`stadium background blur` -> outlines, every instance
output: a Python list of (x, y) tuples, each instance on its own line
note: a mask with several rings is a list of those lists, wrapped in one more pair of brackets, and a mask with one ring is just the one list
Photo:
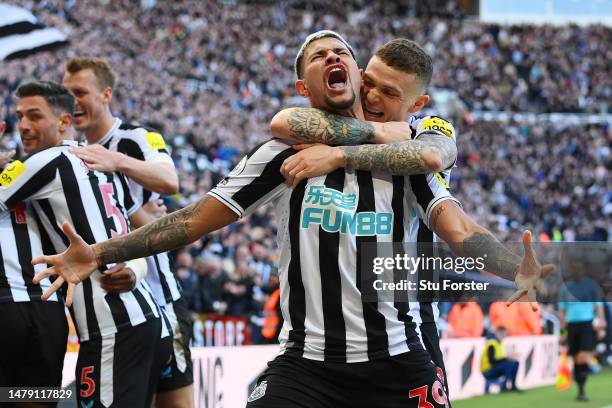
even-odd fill
[[(395, 37), (408, 37), (423, 45), (433, 58), (434, 70), (431, 93), (434, 101), (427, 111), (440, 113), (452, 120), (458, 131), (459, 157), (451, 178), (451, 188), (469, 213), (505, 242), (518, 241), (522, 230), (529, 227), (540, 242), (611, 241), (612, 224), (611, 134), (609, 126), (612, 95), (612, 29), (603, 25), (502, 25), (481, 23), (474, 17), (476, 1), (413, 1), (384, 2), (362, 0), (322, 1), (285, 0), (281, 2), (228, 0), (200, 2), (143, 0), (83, 1), (48, 0), (42, 1), (4, 0), (27, 9), (48, 26), (58, 28), (69, 36), (68, 46), (0, 64), (0, 116), (6, 116), (8, 128), (1, 148), (19, 147), (13, 94), (20, 82), (29, 79), (61, 80), (64, 62), (70, 57), (90, 55), (107, 58), (119, 76), (112, 106), (114, 115), (161, 130), (171, 148), (180, 179), (180, 193), (165, 200), (170, 209), (180, 208), (200, 198), (235, 165), (246, 151), (269, 137), (268, 126), (271, 117), (283, 107), (306, 103), (294, 92), (293, 58), (306, 34), (321, 29), (333, 29), (343, 34), (356, 49), (360, 66), (364, 66), (374, 48)], [(264, 303), (275, 287), (276, 246), (274, 240), (276, 228), (266, 207), (251, 216), (174, 253), (177, 273), (197, 323), (194, 345), (213, 345), (212, 321), (242, 322), (246, 334), (241, 343), (264, 343), (261, 333)], [(545, 313), (555, 316), (554, 292), (544, 296)], [(488, 327), (488, 305), (484, 305), (484, 327)], [(453, 305), (442, 305), (444, 318)]]

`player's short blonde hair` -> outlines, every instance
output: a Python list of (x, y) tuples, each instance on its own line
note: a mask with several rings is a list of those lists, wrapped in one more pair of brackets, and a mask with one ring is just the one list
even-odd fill
[(338, 40), (344, 44), (348, 49), (352, 55), (353, 59), (356, 59), (355, 54), (353, 49), (343, 37), (339, 34), (333, 31), (329, 30), (321, 30), (307, 36), (300, 48), (295, 60), (294, 69), (298, 79), (302, 79), (303, 72), (302, 71), (302, 64), (305, 51), (310, 44), (315, 41), (325, 38), (334, 38)]
[(69, 60), (66, 64), (66, 72), (73, 74), (86, 69), (91, 69), (96, 77), (99, 89), (104, 89), (108, 87), (113, 88), (115, 87), (117, 75), (106, 60), (100, 58), (88, 57), (78, 57)]

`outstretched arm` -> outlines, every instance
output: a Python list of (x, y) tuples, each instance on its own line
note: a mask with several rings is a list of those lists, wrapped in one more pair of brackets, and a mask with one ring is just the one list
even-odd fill
[(512, 253), (487, 230), (475, 222), (452, 201), (443, 201), (432, 209), (430, 219), (430, 228), (441, 238), (450, 245), (454, 252), (459, 255), (474, 258), (482, 258), (486, 270), (508, 280), (514, 281), (517, 285), (517, 291), (508, 301), (514, 302), (526, 294), (531, 301), (535, 301), (535, 286), (555, 269), (554, 265), (550, 264), (542, 266), (537, 259), (535, 252), (531, 246), (532, 237), (530, 232), (526, 231), (523, 235), (523, 244), (526, 252), (522, 259), (517, 255)]
[(191, 243), (203, 235), (223, 227), (235, 221), (238, 215), (216, 199), (207, 195), (198, 202), (183, 209), (170, 214), (140, 228), (126, 235), (103, 242), (91, 245), (87, 245), (81, 237), (77, 235), (68, 223), (63, 224), (64, 230), (70, 241), (70, 245), (66, 251), (57, 255), (43, 256), (32, 259), (33, 264), (46, 263), (54, 266), (37, 274), (32, 281), (36, 283), (48, 276), (59, 275), (44, 296), (46, 298), (63, 284), (64, 280), (72, 284), (76, 284), (87, 278), (101, 265), (110, 264), (148, 256), (173, 249)]
[(149, 256), (154, 254), (171, 250), (193, 242), (202, 236), (225, 226), (235, 221), (238, 217), (233, 211), (216, 199), (207, 195), (198, 202), (148, 224), (127, 235), (100, 243), (92, 245), (97, 266), (137, 258)]

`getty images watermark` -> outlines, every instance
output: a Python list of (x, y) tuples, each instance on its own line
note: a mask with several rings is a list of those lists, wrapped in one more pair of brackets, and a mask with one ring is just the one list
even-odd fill
[[(410, 256), (406, 253), (402, 254), (396, 253), (395, 255), (387, 257), (378, 256), (373, 259), (373, 274), (380, 275), (392, 271), (405, 272), (407, 276), (414, 276), (420, 271), (432, 271), (451, 270), (458, 274), (462, 274), (468, 271), (485, 269), (485, 263), (486, 253), (481, 257), (471, 258), (473, 257), (429, 256), (422, 254), (415, 256)], [(487, 290), (491, 282), (466, 281), (462, 282), (449, 279), (431, 280), (426, 278), (411, 280), (407, 278), (396, 281), (386, 281), (382, 278), (373, 280), (373, 288), (378, 291), (384, 290), (433, 291), (441, 291)]]

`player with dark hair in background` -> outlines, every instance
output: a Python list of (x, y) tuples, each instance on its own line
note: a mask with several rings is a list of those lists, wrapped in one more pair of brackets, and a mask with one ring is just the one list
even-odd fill
[[(63, 222), (69, 222), (91, 244), (128, 233), (130, 229), (128, 216), (139, 211), (119, 175), (90, 171), (84, 163), (69, 150), (78, 144), (71, 140), (71, 127), (74, 99), (67, 89), (55, 82), (35, 81), (20, 85), (16, 92), (18, 125), (24, 149), (31, 156), (16, 169), (5, 169), (0, 178), (11, 181), (0, 188), (0, 210), (4, 212), (19, 203), (26, 202), (31, 205), (48, 251), (55, 254), (68, 247), (69, 241), (60, 228)], [(171, 339), (167, 324), (146, 283), (142, 279), (146, 268), (144, 260), (136, 260), (127, 266), (139, 277), (132, 290), (120, 294), (107, 292), (102, 282), (104, 275), (125, 269), (124, 265), (101, 264), (93, 275), (76, 288), (69, 286), (66, 296), (79, 337), (80, 346), (76, 369), (77, 399), (81, 406), (109, 407), (144, 406), (150, 404), (162, 367), (170, 357)]]
[[(42, 229), (28, 203), (17, 203), (8, 210), (0, 213), (0, 295), (0, 325), (4, 333), (0, 338), (0, 385), (7, 387), (60, 387), (68, 332), (63, 299), (55, 294), (50, 298), (48, 303), (41, 300), (41, 296), (49, 287), (51, 283), (47, 278), (38, 285), (32, 282), (35, 272), (42, 270), (39, 266), (31, 266), (31, 259), (44, 253), (52, 253), (41, 241), (40, 233)], [(0, 168), (4, 169), (0, 176), (0, 185), (7, 188), (23, 168), (23, 162), (16, 160), (7, 165), (15, 153), (14, 151), (0, 152)], [(6, 127), (5, 121), (0, 121), (0, 139), (3, 135)]]

